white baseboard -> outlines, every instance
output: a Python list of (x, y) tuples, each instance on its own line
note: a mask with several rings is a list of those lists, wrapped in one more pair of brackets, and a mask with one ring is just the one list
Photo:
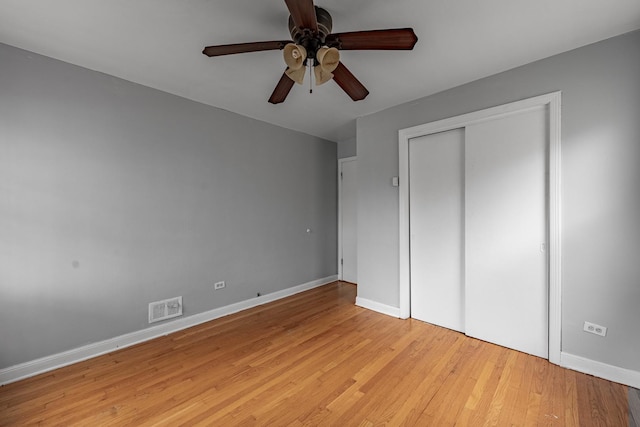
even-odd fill
[(563, 352), (561, 352), (560, 366), (622, 384), (640, 389), (640, 372), (627, 369), (607, 364), (578, 356)]
[(338, 280), (338, 275), (333, 275), (279, 291), (201, 313), (167, 322), (162, 324), (70, 350), (16, 365), (0, 370), (0, 385), (7, 384), (101, 355), (191, 327), (209, 321), (244, 310), (303, 292)]
[(378, 302), (359, 297), (356, 297), (356, 302), (354, 303), (358, 306), (381, 313), (387, 315), (398, 318), (400, 318), (400, 311), (398, 307), (389, 306)]

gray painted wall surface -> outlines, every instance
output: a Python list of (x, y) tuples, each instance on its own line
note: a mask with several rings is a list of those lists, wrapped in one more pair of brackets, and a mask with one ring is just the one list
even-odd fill
[[(562, 91), (562, 242), (563, 282), (562, 351), (619, 367), (640, 371), (640, 192), (640, 32), (637, 31), (546, 59), (359, 119), (357, 127), (358, 179), (358, 296), (398, 308), (398, 190), (390, 186), (390, 177), (398, 175), (398, 130), (558, 90)], [(581, 331), (585, 320), (609, 327), (607, 338), (602, 338)]]
[(339, 141), (337, 145), (338, 155), (337, 153), (339, 159), (357, 156), (357, 152), (356, 137), (353, 137), (343, 141)]
[[(298, 285), (337, 273), (337, 186), (336, 143), (270, 125), (72, 65), (0, 44), (0, 301), (0, 369), (148, 327), (147, 303), (182, 294), (186, 316)], [(225, 280), (228, 288), (213, 292), (213, 282)]]

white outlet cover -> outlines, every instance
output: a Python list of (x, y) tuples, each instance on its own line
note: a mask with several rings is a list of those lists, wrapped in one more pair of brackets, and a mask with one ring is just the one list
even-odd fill
[(607, 327), (602, 326), (597, 324), (585, 321), (584, 324), (583, 330), (587, 332), (595, 334), (601, 336), (606, 336), (607, 331)]

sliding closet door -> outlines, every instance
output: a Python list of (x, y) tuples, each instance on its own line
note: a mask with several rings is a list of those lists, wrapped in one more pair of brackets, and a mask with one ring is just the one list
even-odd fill
[(541, 357), (548, 358), (548, 331), (547, 204), (547, 114), (545, 108), (540, 108), (468, 126), (465, 131), (465, 300), (466, 334), (475, 337)]
[(410, 208), (410, 231), (411, 247), (410, 251), (411, 273), (411, 317), (459, 331), (464, 331), (463, 260), (464, 248), (463, 244), (464, 158), (464, 130), (456, 129), (450, 131), (428, 135), (413, 139), (409, 142)]

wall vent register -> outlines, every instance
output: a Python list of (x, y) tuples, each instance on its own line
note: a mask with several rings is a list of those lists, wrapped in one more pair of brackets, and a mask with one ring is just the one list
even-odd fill
[(182, 296), (181, 296), (154, 302), (149, 304), (149, 323), (152, 323), (180, 316), (183, 314)]

